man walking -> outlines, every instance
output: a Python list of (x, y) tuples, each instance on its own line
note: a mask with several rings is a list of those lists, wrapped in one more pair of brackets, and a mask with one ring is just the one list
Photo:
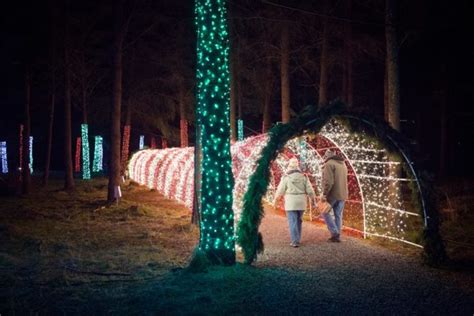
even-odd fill
[(292, 158), (289, 162), (286, 174), (282, 179), (276, 191), (273, 206), (275, 207), (279, 197), (284, 195), (285, 201), (285, 210), (287, 215), (290, 233), (291, 243), (289, 244), (293, 247), (298, 247), (301, 241), (302, 223), (302, 218), (305, 208), (306, 210), (307, 194), (313, 201), (315, 194), (310, 182), (306, 176), (300, 171), (299, 164), (297, 158)]
[(323, 214), (328, 229), (332, 236), (327, 241), (334, 242), (340, 242), (340, 238), (344, 205), (348, 197), (347, 168), (344, 162), (344, 159), (330, 150), (326, 150), (323, 158), (324, 162), (322, 174), (322, 192), (321, 199), (328, 202), (332, 207), (332, 211)]

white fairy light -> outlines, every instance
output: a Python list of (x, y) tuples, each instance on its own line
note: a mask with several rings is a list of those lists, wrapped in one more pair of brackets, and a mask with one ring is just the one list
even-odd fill
[[(400, 168), (404, 163), (391, 160), (389, 152), (363, 133), (353, 133), (333, 119), (322, 128), (319, 134), (306, 137), (295, 138), (288, 141), (284, 149), (277, 157), (270, 167), (270, 179), (265, 200), (272, 201), (276, 187), (286, 169), (288, 160), (294, 156), (299, 157), (305, 173), (319, 194), (321, 186), (321, 169), (323, 162), (322, 157), (328, 148), (344, 156), (348, 171), (350, 198), (346, 201), (345, 224), (350, 230), (362, 233), (366, 236), (375, 236), (417, 245), (417, 240), (412, 231), (421, 231), (422, 225), (420, 216), (414, 210), (412, 203), (403, 199), (400, 192), (410, 189), (407, 185), (415, 180), (413, 175), (393, 176), (389, 168)], [(194, 185), (194, 148), (153, 149), (142, 150), (131, 157), (129, 165), (129, 171), (131, 179), (156, 190), (168, 197), (184, 203), (188, 208), (192, 208)], [(269, 137), (266, 133), (235, 142), (231, 148), (234, 179), (233, 202), (234, 217), (237, 225), (242, 208), (242, 199), (247, 190), (249, 181), (256, 168), (263, 149), (267, 144)]]

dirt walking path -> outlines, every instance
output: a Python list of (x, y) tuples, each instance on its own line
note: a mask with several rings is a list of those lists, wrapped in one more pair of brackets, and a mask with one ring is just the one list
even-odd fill
[(343, 243), (331, 243), (327, 241), (329, 234), (325, 227), (303, 222), (302, 245), (298, 248), (294, 248), (289, 245), (289, 232), (286, 218), (267, 211), (261, 226), (266, 251), (258, 259), (255, 266), (263, 268), (281, 268), (296, 272), (299, 277), (281, 281), (295, 294), (293, 303), (301, 307), (297, 310), (303, 313), (312, 310), (316, 313), (329, 314), (349, 313), (354, 314), (399, 314), (473, 315), (474, 310), (474, 278), (472, 274), (436, 270), (423, 265), (419, 258), (398, 253), (357, 238), (343, 236)]

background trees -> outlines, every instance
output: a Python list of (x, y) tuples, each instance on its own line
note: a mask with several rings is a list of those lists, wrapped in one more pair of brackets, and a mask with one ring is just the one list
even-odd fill
[[(469, 150), (472, 135), (463, 131), (472, 119), (472, 110), (468, 105), (474, 98), (471, 90), (470, 51), (461, 45), (471, 22), (464, 12), (469, 12), (467, 0), (451, 6), (445, 1), (394, 1), (356, 0), (299, 2), (278, 0), (252, 1), (229, 1), (230, 10), (232, 85), (232, 135), (236, 135), (236, 119), (243, 118), (246, 136), (265, 130), (275, 123), (284, 120), (308, 104), (317, 105), (340, 97), (356, 109), (364, 109), (381, 116), (398, 107), (401, 131), (413, 139), (433, 169), (448, 174), (459, 168), (459, 163), (453, 164), (454, 158)], [(63, 1), (53, 1), (2, 13), (4, 46), (0, 53), (4, 75), (0, 86), (2, 114), (0, 118), (0, 135), (7, 135), (9, 143), (19, 146), (19, 125), (25, 121), (25, 68), (29, 65), (31, 76), (30, 92), (31, 134), (35, 136), (35, 162), (41, 171), (49, 160), (52, 171), (67, 169), (63, 154), (67, 139), (80, 136), (80, 123), (88, 122), (91, 135), (104, 135), (106, 172), (114, 167), (109, 163), (113, 141), (110, 133), (112, 105), (121, 102), (123, 109), (118, 116), (120, 132), (129, 122), (131, 127), (130, 147), (132, 151), (138, 149), (138, 135), (146, 135), (146, 145), (150, 146), (150, 136), (166, 138), (170, 146), (181, 145), (179, 122), (185, 118), (189, 124), (189, 143), (193, 145), (194, 131), (196, 40), (192, 1), (159, 1), (143, 0), (127, 1), (127, 15), (133, 10), (122, 45), (122, 96), (113, 102), (115, 14), (119, 1), (69, 1), (69, 19), (67, 37), (64, 26), (65, 6)], [(71, 100), (71, 135), (66, 135), (66, 105)], [(19, 150), (9, 149), (11, 164), (19, 166)], [(387, 9), (400, 12), (398, 21), (390, 22)], [(398, 64), (399, 94), (393, 75)], [(52, 15), (56, 17), (53, 27), (47, 22)], [(48, 159), (48, 145), (51, 137), (51, 155)], [(52, 113), (54, 117), (53, 125), (49, 124)]]

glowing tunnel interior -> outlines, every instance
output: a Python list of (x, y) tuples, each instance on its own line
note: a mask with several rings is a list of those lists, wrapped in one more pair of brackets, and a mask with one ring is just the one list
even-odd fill
[[(282, 176), (285, 172), (288, 160), (293, 157), (298, 157), (303, 171), (310, 179), (316, 192), (320, 193), (322, 157), (327, 149), (331, 149), (344, 157), (348, 172), (349, 198), (346, 202), (344, 213), (344, 228), (357, 232), (364, 237), (375, 236), (398, 241), (420, 247), (423, 219), (419, 211), (420, 206), (413, 202), (412, 194), (417, 194), (415, 182), (417, 178), (403, 167), (404, 162), (393, 158), (380, 142), (362, 133), (350, 132), (344, 125), (332, 119), (318, 134), (307, 134), (290, 140), (271, 166), (271, 178), (265, 199), (272, 202), (275, 190)], [(194, 188), (194, 147), (185, 148), (151, 149), (141, 150), (133, 155), (129, 164), (129, 177), (134, 181), (158, 191), (167, 197), (184, 203), (188, 208), (192, 208)], [(268, 134), (260, 134), (235, 143), (231, 146), (234, 179), (233, 204), (235, 223), (239, 220), (242, 207), (242, 199), (247, 189), (250, 177), (256, 168), (262, 149), (267, 145)]]

